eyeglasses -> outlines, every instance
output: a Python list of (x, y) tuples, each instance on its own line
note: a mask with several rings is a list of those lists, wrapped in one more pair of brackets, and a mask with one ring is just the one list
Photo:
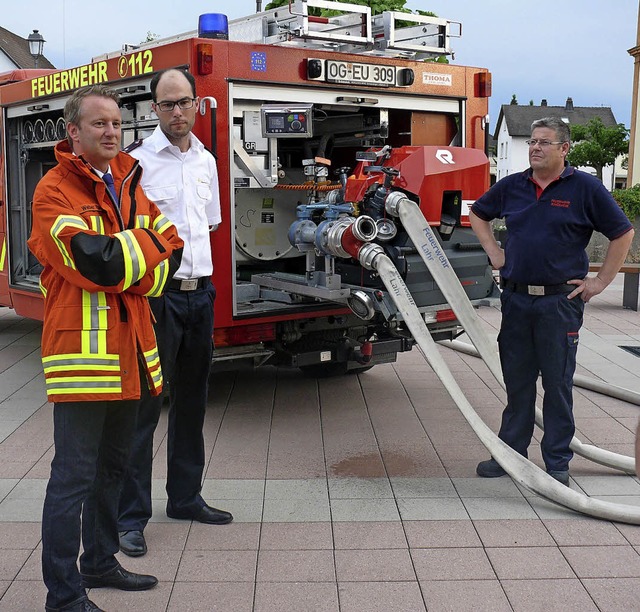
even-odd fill
[(191, 109), (194, 105), (196, 98), (186, 98), (176, 101), (163, 101), (156, 103), (158, 109), (163, 112), (168, 112), (173, 111), (176, 105), (182, 110)]
[(551, 145), (556, 145), (563, 144), (567, 141), (554, 141), (534, 139), (530, 139), (525, 141), (528, 146), (531, 147), (538, 145), (543, 148), (547, 147)]

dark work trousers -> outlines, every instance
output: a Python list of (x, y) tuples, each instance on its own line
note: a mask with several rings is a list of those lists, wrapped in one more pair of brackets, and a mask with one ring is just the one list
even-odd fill
[[(69, 605), (86, 599), (86, 592), (82, 586), (80, 573), (89, 575), (101, 575), (119, 566), (114, 554), (119, 550), (117, 526), (118, 502), (133, 438), (139, 400), (55, 403), (53, 410), (55, 452), (44, 503), (42, 525), (42, 560), (43, 578), (48, 590), (46, 604), (47, 610), (66, 609)], [(80, 572), (77, 565), (81, 536), (84, 551), (80, 559)]]
[(501, 295), (502, 319), (498, 340), (502, 370), (507, 392), (507, 405), (503, 413), (499, 437), (516, 451), (526, 457), (533, 433), (535, 422), (536, 384), (540, 373), (545, 397), (542, 405), (544, 433), (541, 443), (542, 458), (548, 471), (565, 471), (574, 453), (568, 447), (575, 431), (572, 392), (580, 327), (583, 321), (584, 303), (579, 296), (569, 300), (566, 295), (532, 296), (505, 289)]
[[(166, 487), (169, 503), (174, 511), (198, 511), (205, 503), (200, 494), (205, 461), (203, 429), (207, 401), (208, 383), (212, 353), (214, 286), (208, 281), (203, 288), (192, 291), (169, 291), (162, 297), (149, 300), (156, 319), (155, 327), (164, 381), (169, 385), (170, 403), (168, 429), (167, 482)], [(120, 504), (119, 531), (139, 530), (143, 531), (152, 515), (151, 484), (154, 432), (160, 417), (162, 398), (150, 398), (141, 403), (132, 454)]]

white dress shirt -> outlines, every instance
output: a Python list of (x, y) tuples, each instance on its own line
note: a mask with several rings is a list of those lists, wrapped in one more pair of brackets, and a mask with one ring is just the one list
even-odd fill
[(190, 279), (210, 276), (213, 271), (210, 238), (210, 227), (216, 227), (221, 221), (218, 179), (216, 161), (194, 134), (190, 133), (190, 148), (183, 154), (178, 147), (170, 143), (159, 126), (139, 146), (130, 151), (131, 155), (139, 160), (143, 170), (141, 184), (146, 196), (156, 204), (166, 217), (174, 223), (184, 243), (184, 248), (181, 265), (175, 275), (176, 279)]

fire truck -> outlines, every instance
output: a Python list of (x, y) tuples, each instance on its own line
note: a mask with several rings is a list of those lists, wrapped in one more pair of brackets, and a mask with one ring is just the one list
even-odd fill
[[(495, 298), (496, 289), (489, 262), (469, 226), (469, 205), (490, 186), (486, 145), (491, 76), (488, 70), (440, 61), (452, 54), (450, 42), (462, 26), (443, 19), (390, 11), (372, 17), (370, 7), (319, 0), (294, 0), (287, 6), (228, 22), (223, 15), (213, 15), (223, 28), (191, 32), (96, 57), (88, 65), (53, 71), (24, 71), (0, 76), (0, 156), (0, 303), (29, 318), (42, 319), (43, 299), (39, 289), (40, 264), (28, 250), (32, 194), (40, 178), (55, 164), (53, 146), (66, 136), (63, 107), (74, 88), (106, 82), (121, 94), (123, 147), (150, 134), (158, 123), (151, 106), (150, 80), (157, 71), (172, 67), (186, 68), (195, 76), (200, 103), (194, 132), (217, 158), (223, 223), (211, 237), (215, 269), (215, 363), (247, 358), (255, 364), (291, 365), (316, 376), (340, 374), (394, 361), (398, 353), (412, 349), (413, 340), (380, 278), (339, 248), (325, 248), (349, 218), (359, 239), (379, 243), (400, 272), (435, 339), (453, 339), (461, 328), (400, 222), (386, 214), (384, 195), (398, 190), (417, 204), (437, 237), (469, 298), (476, 304)], [(334, 17), (314, 17), (317, 8), (334, 9)]]

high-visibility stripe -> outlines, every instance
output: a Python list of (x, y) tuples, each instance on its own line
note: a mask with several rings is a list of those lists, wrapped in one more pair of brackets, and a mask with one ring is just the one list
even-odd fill
[(146, 262), (141, 248), (133, 232), (129, 230), (125, 230), (114, 235), (120, 242), (122, 246), (125, 265), (125, 269), (124, 288), (126, 289), (139, 280), (146, 274)]
[(45, 286), (43, 285), (41, 275), (39, 278), (39, 288), (44, 297), (46, 298), (47, 294), (47, 290)]
[(43, 365), (45, 373), (54, 371), (74, 369), (87, 370), (92, 368), (98, 371), (116, 369), (120, 369), (120, 357), (116, 354), (103, 354), (91, 356), (80, 353), (69, 353), (46, 356), (42, 358)]
[(162, 385), (163, 379), (159, 356), (157, 347), (155, 347), (150, 351), (144, 352), (143, 355), (153, 382), (155, 388), (160, 389)]
[(153, 229), (161, 234), (174, 224), (166, 217), (161, 214), (154, 219)]
[(94, 215), (89, 218), (91, 225), (91, 229), (97, 233), (103, 235), (105, 234), (105, 228), (104, 221), (102, 217), (98, 215)]
[(108, 320), (107, 315), (108, 309), (105, 292), (101, 292), (91, 293), (82, 289), (82, 308), (83, 330), (81, 333), (81, 350), (83, 354), (106, 354), (106, 344)]
[(152, 288), (145, 294), (149, 297), (159, 297), (161, 294), (168, 280), (170, 268), (167, 260), (163, 260), (154, 270), (154, 282)]
[(76, 269), (75, 263), (66, 248), (62, 240), (58, 237), (63, 230), (68, 227), (74, 227), (82, 229), (90, 229), (81, 217), (65, 216), (58, 216), (56, 220), (53, 224), (50, 230), (50, 234), (58, 248), (63, 258), (64, 264), (72, 269)]
[(53, 377), (45, 379), (47, 393), (55, 395), (63, 395), (97, 393), (108, 394), (121, 393), (122, 389), (122, 384), (121, 377), (117, 376), (106, 377), (104, 376), (75, 376), (73, 377)]
[(3, 236), (2, 245), (0, 251), (0, 272), (3, 272), (5, 268), (6, 254), (6, 238), (7, 237)]
[(147, 228), (147, 230), (150, 226), (150, 219), (149, 215), (137, 215), (136, 218), (136, 227), (139, 228)]

